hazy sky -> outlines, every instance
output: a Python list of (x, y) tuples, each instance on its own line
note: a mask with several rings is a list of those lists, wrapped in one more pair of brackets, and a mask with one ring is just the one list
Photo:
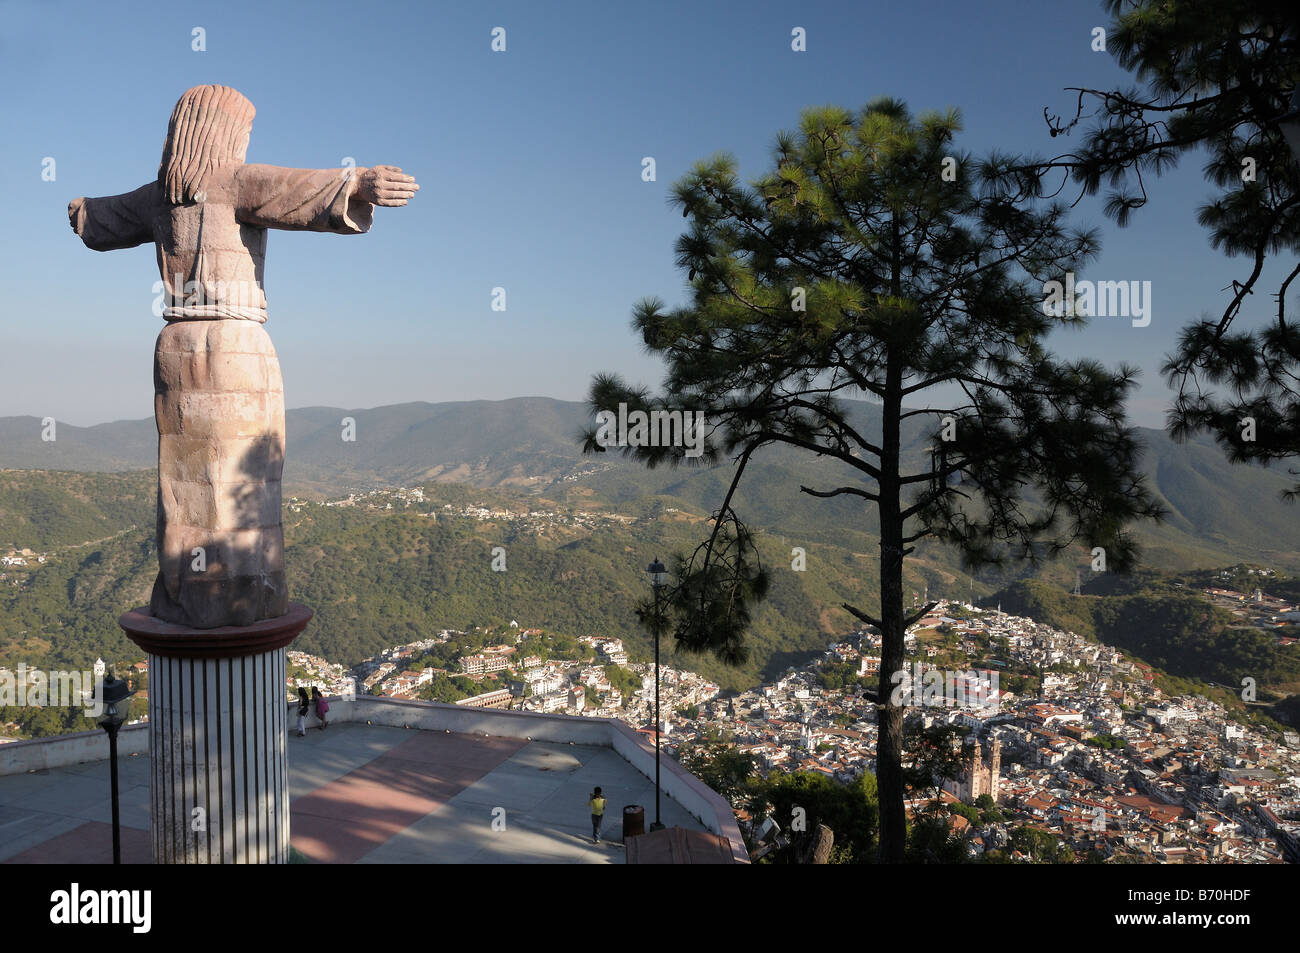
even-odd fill
[[(67, 227), (68, 200), (131, 190), (155, 177), (169, 113), (182, 91), (202, 82), (234, 86), (258, 107), (247, 161), (306, 167), (396, 163), (423, 187), (407, 209), (377, 209), (375, 227), (364, 237), (273, 232), (267, 252), (268, 328), (281, 359), (288, 406), (366, 407), (412, 400), (496, 399), (530, 394), (581, 400), (593, 371), (614, 370), (643, 383), (658, 383), (662, 369), (644, 355), (627, 322), (635, 299), (653, 294), (678, 304), (686, 291), (671, 248), (685, 221), (666, 201), (670, 186), (695, 161), (721, 149), (736, 154), (747, 180), (767, 170), (775, 133), (795, 127), (801, 108), (830, 103), (856, 109), (880, 94), (903, 98), (915, 111), (956, 106), (964, 118), (960, 149), (1054, 152), (1042, 115), (1071, 109), (1066, 86), (1130, 84), (1109, 54), (1092, 52), (1090, 30), (1105, 22), (1099, 3), (798, 3), (785, 2), (363, 4), (0, 2), (0, 162), (5, 252), (0, 257), (0, 416), (30, 414), (82, 425), (152, 414), (152, 349), (162, 322), (150, 312), (157, 275), (153, 245), (105, 254), (88, 251)], [(1059, 351), (1142, 365), (1145, 385), (1131, 411), (1136, 422), (1159, 427), (1168, 396), (1157, 370), (1181, 323), (1225, 303), (1224, 288), (1248, 269), (1215, 253), (1194, 218), (1212, 192), (1193, 157), (1152, 188), (1152, 201), (1126, 230), (1109, 226), (1096, 199), (1079, 206), (1077, 224), (1103, 226), (1104, 252), (1088, 278), (1152, 281), (1153, 315), (1149, 328), (1112, 317), (1052, 341)], [(1266, 321), (1272, 301), (1264, 291), (1246, 304), (1240, 327)], [(491, 52), (491, 30), (505, 27), (507, 52)], [(643, 156), (657, 161), (657, 182), (641, 181)], [(791, 51), (792, 28), (806, 29), (807, 52)], [(506, 288), (507, 311), (491, 311), (492, 288)], [(42, 181), (44, 158), (55, 159), (55, 182)], [(203, 28), (206, 51), (192, 50), (194, 28)]]

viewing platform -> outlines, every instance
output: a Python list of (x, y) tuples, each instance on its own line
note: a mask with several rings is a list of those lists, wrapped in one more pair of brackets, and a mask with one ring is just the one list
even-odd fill
[[(654, 750), (632, 728), (617, 720), (489, 709), (365, 696), (352, 701), (330, 698), (329, 727), (322, 731), (312, 715), (305, 738), (295, 735), (296, 707), (288, 705), (292, 848), (308, 861), (323, 863), (623, 863), (622, 812), (624, 805), (644, 806), (647, 827), (654, 818)], [(102, 731), (0, 745), (0, 863), (110, 863), (111, 823), (107, 739)], [(668, 827), (715, 835), (720, 859), (749, 863), (735, 817), (726, 801), (666, 755), (662, 760), (663, 820)], [(123, 862), (150, 863), (148, 726), (124, 727), (118, 738)], [(587, 802), (594, 786), (601, 786), (608, 803), (601, 844), (593, 844)]]

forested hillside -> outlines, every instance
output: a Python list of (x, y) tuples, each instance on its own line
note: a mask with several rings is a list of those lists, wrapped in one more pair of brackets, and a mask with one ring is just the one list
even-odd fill
[[(503, 625), (512, 619), (574, 635), (606, 633), (625, 637), (634, 657), (649, 658), (649, 643), (634, 623), (633, 605), (645, 593), (644, 565), (692, 549), (707, 533), (707, 517), (725, 495), (732, 465), (648, 471), (611, 453), (582, 456), (576, 438), (589, 413), (582, 404), (522, 397), (511, 401), (400, 405), (361, 411), (314, 407), (289, 411), (285, 493), (316, 501), (287, 507), (285, 521), (290, 595), (318, 612), (298, 645), (344, 663), (442, 628)], [(89, 471), (0, 469), (0, 550), (46, 554), (48, 562), (0, 570), (0, 661), (83, 666), (93, 659), (137, 654), (114, 622), (123, 610), (146, 602), (156, 569), (153, 544), (156, 479), (153, 470), (114, 471), (151, 464), (157, 439), (150, 420), (78, 428), (60, 425), (58, 443), (43, 443), (35, 418), (0, 418), (0, 466), (78, 467)], [(708, 658), (671, 659), (738, 689), (785, 668), (853, 627), (842, 601), (874, 607), (878, 556), (874, 517), (851, 497), (813, 499), (798, 488), (838, 486), (856, 479), (810, 457), (778, 450), (757, 454), (734, 506), (757, 536), (765, 563), (774, 569), (771, 596), (756, 618), (748, 663), (731, 670)], [(1173, 444), (1159, 431), (1143, 431), (1149, 450), (1143, 466), (1169, 514), (1164, 524), (1134, 527), (1144, 551), (1144, 579), (1245, 561), (1300, 572), (1300, 510), (1277, 497), (1287, 479), (1275, 470), (1232, 466), (1208, 443)], [(1266, 662), (1249, 637), (1213, 629), (1223, 652), (1184, 639), (1179, 602), (1115, 602), (1106, 614), (1062, 598), (1089, 560), (1082, 549), (1047, 564), (970, 576), (948, 549), (920, 545), (908, 565), (907, 599), (984, 597), (1025, 578), (1039, 586), (1009, 590), (1007, 606), (1151, 655), (1153, 663), (1211, 679)], [(324, 507), (318, 501), (370, 488), (423, 485), (430, 503), (411, 508)], [(552, 517), (482, 521), (454, 514), (470, 504)], [(1087, 580), (1089, 593), (1130, 597), (1139, 583), (1111, 575)], [(869, 434), (878, 425), (873, 404), (848, 402), (859, 427)], [(922, 466), (925, 435), (913, 429), (904, 435), (907, 459)], [(507, 550), (507, 572), (491, 571), (492, 546)], [(343, 416), (355, 417), (357, 441), (339, 439)], [(1162, 612), (1176, 619), (1173, 631), (1152, 624)], [(791, 569), (796, 547), (804, 553), (806, 571)]]
[[(624, 637), (634, 658), (649, 659), (651, 643), (634, 622), (633, 606), (647, 591), (644, 567), (653, 559), (695, 546), (705, 525), (705, 514), (651, 501), (633, 516), (587, 501), (582, 509), (505, 489), (485, 490), (433, 483), (424, 504), (389, 511), (381, 500), (345, 507), (302, 502), (285, 510), (286, 558), (292, 597), (315, 608), (317, 615), (296, 646), (350, 664), (385, 647), (428, 636), (442, 628), (505, 627), (511, 620), (572, 635), (610, 634)], [(44, 536), (21, 535), (49, 553), (47, 563), (8, 571), (0, 582), (0, 663), (84, 667), (97, 656), (115, 659), (139, 656), (115, 624), (119, 613), (146, 602), (156, 569), (152, 524), (141, 526), (153, 475), (10, 474), (5, 501), (33, 499), (31, 483), (47, 498), (50, 524)], [(755, 684), (761, 675), (803, 659), (852, 626), (849, 616), (837, 607), (846, 599), (861, 600), (875, 585), (874, 557), (862, 537), (863, 552), (805, 540), (807, 571), (791, 569), (790, 542), (768, 533), (759, 539), (763, 557), (774, 570), (771, 597), (756, 618), (750, 662), (730, 669), (707, 657), (676, 657), (669, 649), (668, 662), (701, 671), (730, 688)], [(125, 501), (117, 510), (81, 509), (75, 501), (87, 493), (121, 493)], [(466, 504), (513, 509), (516, 519), (479, 519), (459, 513)], [(493, 547), (505, 549), (505, 572), (493, 571)], [(79, 533), (95, 534), (96, 543), (58, 544)]]

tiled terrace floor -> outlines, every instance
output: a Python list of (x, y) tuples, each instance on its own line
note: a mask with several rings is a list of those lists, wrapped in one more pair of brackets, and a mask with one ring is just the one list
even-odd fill
[[(649, 822), (654, 810), (654, 784), (610, 748), (343, 723), (324, 731), (309, 730), (307, 738), (289, 737), (292, 845), (312, 861), (328, 863), (622, 863), (621, 818), (623, 805), (644, 804)], [(108, 763), (104, 761), (0, 778), (0, 863), (105, 863), (112, 860)], [(149, 757), (142, 755), (119, 760), (123, 862), (149, 863)], [(591, 843), (587, 801), (590, 790), (601, 785), (608, 802), (604, 835), (610, 842)], [(701, 831), (702, 825), (671, 799), (663, 799), (663, 822)]]

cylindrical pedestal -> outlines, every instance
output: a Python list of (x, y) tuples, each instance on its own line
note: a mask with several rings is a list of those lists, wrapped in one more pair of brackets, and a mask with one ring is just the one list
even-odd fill
[(149, 656), (149, 695), (152, 845), (156, 863), (285, 863), (289, 852), (289, 801), (286, 753), (287, 711), (285, 647), (302, 631), (312, 616), (312, 610), (294, 602), (286, 615), (247, 626), (197, 630), (152, 618), (143, 607), (123, 615), (118, 623)]

